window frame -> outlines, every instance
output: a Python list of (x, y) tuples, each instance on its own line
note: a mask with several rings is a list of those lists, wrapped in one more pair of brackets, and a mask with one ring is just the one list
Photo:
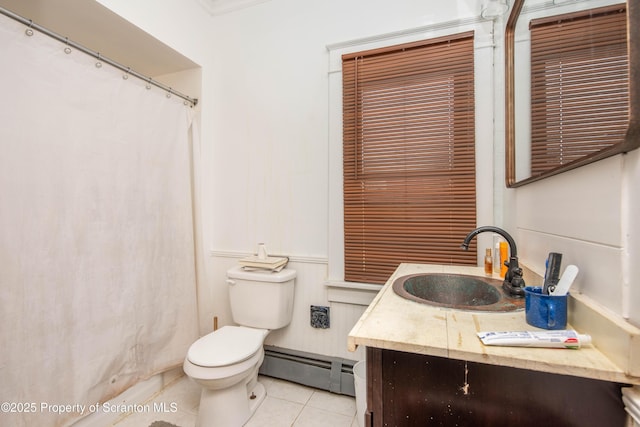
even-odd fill
[[(368, 37), (346, 40), (327, 45), (328, 58), (328, 135), (329, 157), (327, 223), (329, 232), (327, 237), (328, 267), (327, 278), (324, 283), (328, 290), (330, 301), (361, 304), (363, 299), (370, 301), (370, 297), (362, 297), (381, 288), (379, 284), (344, 281), (344, 259), (342, 165), (342, 54), (349, 53), (438, 37), (466, 31), (475, 31), (474, 54), (476, 85), (475, 91), (476, 103), (476, 168), (477, 224), (501, 224), (504, 187), (504, 170), (494, 170), (494, 164), (504, 164), (503, 146), (500, 142), (505, 135), (499, 130), (503, 119), (501, 94), (494, 92), (503, 90), (501, 85), (495, 86), (495, 79), (499, 79), (503, 71), (502, 66), (496, 67), (495, 50), (501, 39), (495, 40), (494, 22), (478, 18), (451, 21), (419, 27), (406, 28), (392, 33), (383, 33)], [(494, 239), (488, 232), (477, 236), (479, 247), (493, 247)], [(479, 266), (483, 257), (478, 256)], [(496, 109), (500, 112), (497, 116)]]
[(345, 280), (384, 283), (401, 262), (475, 265), (477, 256), (475, 240), (468, 251), (460, 251), (459, 244), (476, 225), (474, 32), (470, 31), (425, 40), (343, 55), (343, 108), (344, 192)]

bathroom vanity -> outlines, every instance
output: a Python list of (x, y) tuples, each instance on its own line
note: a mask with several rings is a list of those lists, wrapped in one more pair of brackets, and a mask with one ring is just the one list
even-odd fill
[(359, 345), (367, 346), (367, 410), (365, 418), (367, 426), (512, 426), (538, 426), (543, 425), (566, 426), (624, 426), (625, 414), (619, 387), (640, 383), (640, 330), (599, 311), (593, 304), (579, 295), (572, 296), (569, 310), (570, 328), (592, 335), (594, 345), (575, 350), (484, 346), (475, 333), (482, 331), (536, 330), (526, 323), (524, 311), (505, 313), (491, 313), (440, 308), (402, 298), (393, 291), (392, 285), (396, 278), (414, 273), (446, 273), (484, 275), (483, 268), (413, 264), (401, 264), (348, 335), (348, 348), (353, 351)]

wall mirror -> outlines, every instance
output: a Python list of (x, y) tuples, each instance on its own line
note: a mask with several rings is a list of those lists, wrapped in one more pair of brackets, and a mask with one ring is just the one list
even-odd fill
[(640, 51), (640, 2), (617, 0), (515, 0), (505, 29), (506, 133), (506, 183), (508, 187), (516, 187), (567, 171), (617, 154), (634, 150), (640, 146)]

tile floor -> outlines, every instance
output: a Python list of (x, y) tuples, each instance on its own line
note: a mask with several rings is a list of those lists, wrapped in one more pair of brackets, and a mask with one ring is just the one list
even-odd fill
[[(261, 376), (259, 380), (263, 383), (267, 391), (267, 396), (254, 415), (245, 426), (250, 427), (312, 427), (317, 426), (348, 427), (358, 427), (355, 398), (332, 393), (268, 377)], [(200, 395), (200, 387), (184, 375), (166, 387), (147, 404), (151, 411), (135, 413), (116, 422), (112, 427), (147, 427), (155, 421), (165, 421), (181, 427), (195, 427)], [(166, 410), (159, 413), (156, 409), (161, 408), (163, 403)]]

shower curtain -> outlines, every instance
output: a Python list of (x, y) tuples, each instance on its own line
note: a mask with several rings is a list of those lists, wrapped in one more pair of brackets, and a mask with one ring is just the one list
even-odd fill
[(190, 344), (197, 338), (194, 244), (190, 155), (190, 108), (157, 88), (147, 89), (145, 83), (78, 51), (65, 52), (65, 45), (37, 32), (27, 37), (23, 25), (0, 15), (0, 404), (0, 426), (64, 426), (91, 412), (105, 409), (99, 405), (137, 382), (181, 363)]

